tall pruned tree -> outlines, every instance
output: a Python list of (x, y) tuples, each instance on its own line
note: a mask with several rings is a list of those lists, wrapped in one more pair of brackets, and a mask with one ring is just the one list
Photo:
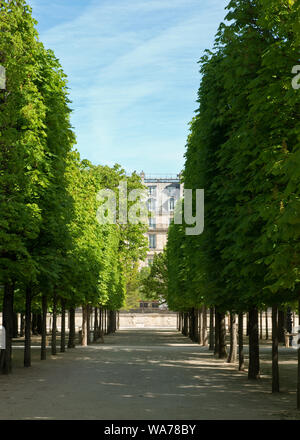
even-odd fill
[(1, 208), (0, 231), (0, 279), (4, 286), (3, 311), (3, 322), (6, 329), (6, 350), (1, 353), (1, 371), (8, 374), (11, 370), (11, 349), (13, 302), (15, 286), (17, 282), (33, 278), (37, 271), (36, 264), (26, 246), (27, 240), (37, 237), (41, 222), (41, 212), (38, 202), (39, 189), (47, 184), (48, 177), (41, 172), (45, 159), (46, 140), (45, 127), (45, 119), (46, 107), (37, 84), (39, 72), (38, 66), (39, 48), (38, 38), (30, 8), (23, 0), (13, 1), (1, 1), (0, 8), (0, 63), (6, 70), (6, 89), (0, 91), (0, 129), (1, 133), (0, 144), (0, 202)]

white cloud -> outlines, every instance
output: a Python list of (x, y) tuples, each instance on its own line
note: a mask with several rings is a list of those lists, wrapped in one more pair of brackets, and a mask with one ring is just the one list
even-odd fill
[(124, 166), (135, 160), (141, 169), (143, 160), (150, 160), (154, 153), (158, 154), (161, 162), (167, 167), (175, 161), (181, 169), (187, 125), (193, 114), (199, 78), (197, 62), (206, 47), (211, 47), (217, 27), (224, 14), (225, 0), (127, 0), (101, 1), (95, 0), (71, 21), (66, 21), (43, 32), (41, 38), (47, 46), (54, 49), (70, 79), (71, 96), (75, 110), (73, 119), (79, 140), (78, 148), (94, 162), (110, 162), (112, 157), (120, 157)]

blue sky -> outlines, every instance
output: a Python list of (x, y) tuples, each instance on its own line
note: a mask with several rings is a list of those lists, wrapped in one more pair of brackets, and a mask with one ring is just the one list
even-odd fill
[(112, 165), (119, 162), (128, 172), (143, 170), (147, 173), (177, 173), (183, 168), (186, 138), (188, 134), (188, 126), (196, 108), (197, 91), (200, 81), (198, 61), (206, 48), (211, 48), (220, 22), (224, 20), (226, 0), (29, 0), (34, 16), (38, 21), (40, 37), (46, 47), (53, 49), (69, 78), (70, 95), (73, 111), (72, 121), (77, 137), (77, 148), (83, 157), (97, 164)]

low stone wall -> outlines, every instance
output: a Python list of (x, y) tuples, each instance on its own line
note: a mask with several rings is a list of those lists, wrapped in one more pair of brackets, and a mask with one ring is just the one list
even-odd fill
[(175, 329), (177, 326), (177, 317), (176, 313), (154, 313), (124, 313), (120, 312), (119, 317), (119, 326), (120, 330), (124, 329), (137, 328), (135, 329), (142, 328), (166, 328)]

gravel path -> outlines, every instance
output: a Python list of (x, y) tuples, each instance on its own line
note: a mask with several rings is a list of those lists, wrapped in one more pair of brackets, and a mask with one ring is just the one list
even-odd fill
[[(267, 374), (258, 381), (248, 381), (247, 374), (238, 372), (235, 367), (217, 359), (207, 349), (192, 343), (176, 331), (154, 330), (118, 331), (118, 334), (105, 337), (105, 344), (95, 344), (85, 348), (76, 348), (42, 362), (38, 360), (39, 350), (33, 349), (33, 367), (28, 369), (21, 368), (22, 349), (15, 348), (14, 353), (16, 368), (11, 376), (0, 376), (0, 419), (65, 419), (136, 420), (157, 419), (161, 420), (216, 419), (273, 419), (296, 418), (295, 405), (295, 387), (293, 375), (296, 370), (296, 360), (290, 360), (291, 355), (296, 357), (292, 351), (284, 352), (289, 356), (283, 366), (287, 385), (279, 395), (270, 394), (270, 378)], [(269, 365), (266, 359), (271, 356), (267, 352), (263, 357), (263, 364), (268, 371)]]

